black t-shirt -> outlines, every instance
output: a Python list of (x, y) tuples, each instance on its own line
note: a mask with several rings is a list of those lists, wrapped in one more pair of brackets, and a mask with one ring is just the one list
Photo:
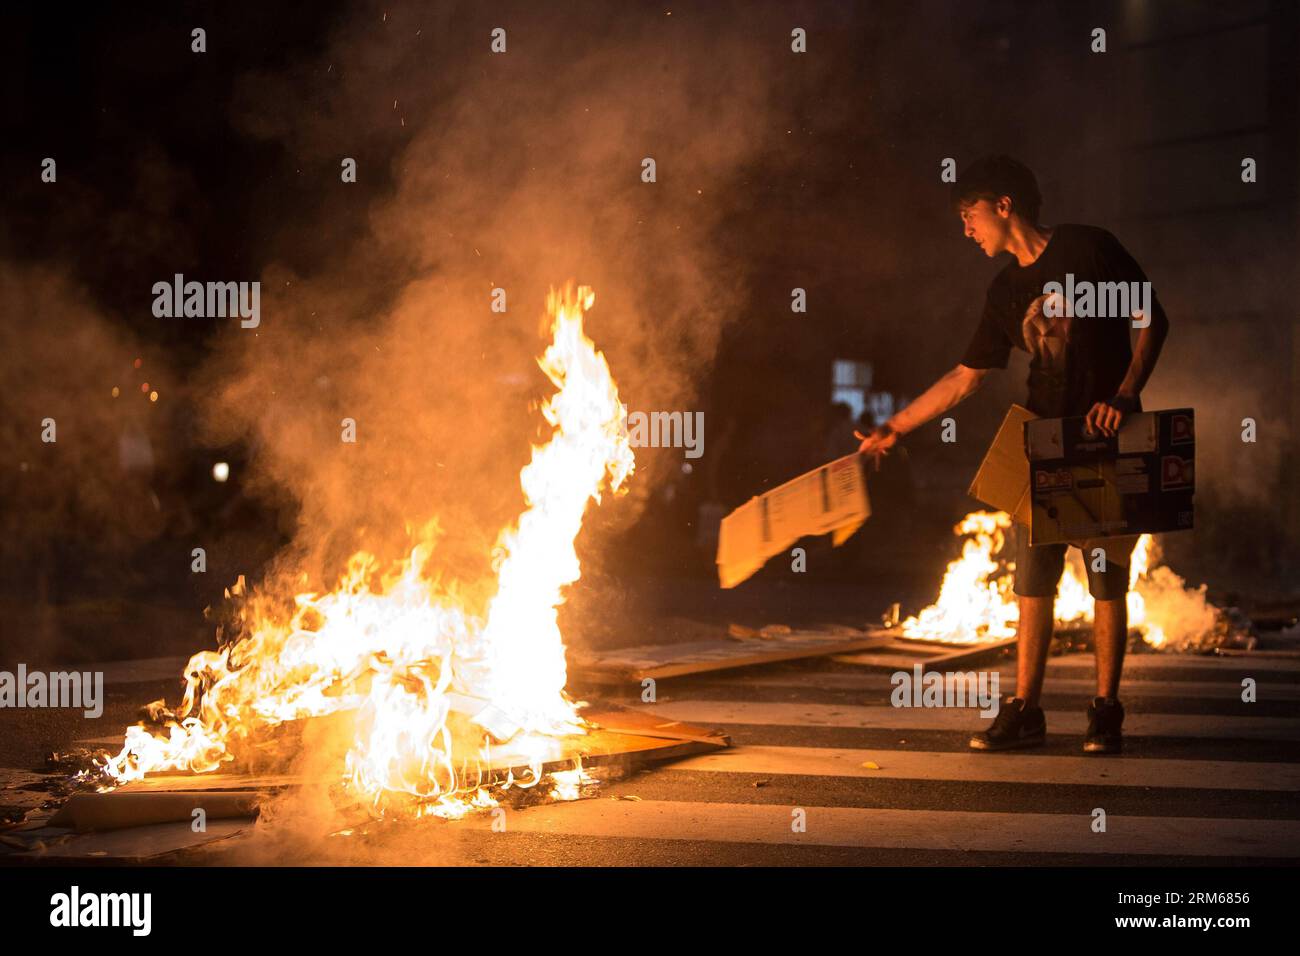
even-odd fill
[[(1056, 417), (1086, 414), (1094, 403), (1110, 399), (1122, 383), (1132, 358), (1130, 339), (1130, 315), (1084, 316), (1086, 305), (1074, 314), (1051, 318), (1035, 305), (1051, 281), (1067, 288), (1067, 274), (1073, 275), (1072, 286), (1077, 290), (1085, 283), (1144, 283), (1147, 279), (1138, 264), (1110, 232), (1092, 226), (1064, 224), (1056, 226), (1038, 259), (1024, 268), (1015, 259), (997, 274), (989, 288), (983, 314), (960, 364), (976, 369), (1005, 368), (1013, 346), (1031, 354), (1027, 407), (1038, 415)], [(1150, 311), (1156, 316), (1161, 310), (1153, 292)]]

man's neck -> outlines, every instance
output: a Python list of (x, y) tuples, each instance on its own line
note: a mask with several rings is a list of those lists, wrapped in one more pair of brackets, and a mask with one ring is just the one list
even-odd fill
[(1026, 267), (1036, 261), (1048, 244), (1052, 233), (1052, 229), (1017, 220), (1012, 224), (1006, 250), (1016, 257), (1020, 267)]

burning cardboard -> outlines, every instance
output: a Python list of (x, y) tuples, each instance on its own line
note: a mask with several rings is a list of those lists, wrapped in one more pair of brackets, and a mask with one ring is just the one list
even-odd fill
[[(256, 773), (222, 770), (210, 773), (151, 773), (111, 792), (75, 794), (46, 825), (77, 830), (102, 830), (188, 820), (196, 807), (202, 807), (210, 818), (256, 817), (258, 806), (275, 792), (304, 785), (309, 780), (293, 772)], [(494, 773), (523, 781), (530, 769), (552, 777), (572, 772), (576, 767), (657, 762), (730, 747), (730, 738), (723, 732), (670, 719), (640, 710), (607, 706), (584, 714), (587, 733), (548, 738), (543, 748), (497, 745), (477, 768), (488, 780)]]
[(581, 570), (574, 545), (590, 502), (623, 490), (635, 464), (616, 384), (604, 357), (583, 330), (583, 316), (595, 301), (590, 288), (569, 288), (548, 298), (551, 340), (537, 361), (556, 389), (539, 409), (552, 431), (519, 474), (526, 510), (498, 536), (491, 598), (468, 604), (462, 584), (435, 556), (436, 521), (413, 527), (415, 538), (405, 559), (385, 561), (364, 551), (353, 555), (338, 583), (326, 593), (299, 593), (289, 610), (282, 594), (240, 594), (237, 635), (218, 650), (197, 653), (185, 668), (186, 691), (180, 706), (171, 711), (159, 702), (148, 723), (129, 728), (122, 749), (101, 770), (117, 786), (161, 772), (213, 773), (242, 760), (253, 769), (278, 761), (292, 732), (335, 717), (347, 724), (340, 751), (326, 773), (371, 806), (456, 815), (492, 801), (479, 782), (504, 759), (539, 781), (541, 764), (592, 744), (576, 703), (565, 694), (567, 664), (556, 612)]

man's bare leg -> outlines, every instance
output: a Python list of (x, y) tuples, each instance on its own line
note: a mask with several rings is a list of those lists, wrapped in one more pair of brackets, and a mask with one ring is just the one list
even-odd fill
[(1054, 623), (1053, 619), (1054, 597), (1034, 597), (1018, 596), (1019, 620), (1017, 639), (1017, 673), (1016, 696), (1024, 700), (1027, 708), (1038, 706), (1043, 684), (1046, 664)]
[(1127, 613), (1126, 598), (1112, 600), (1096, 600), (1094, 614), (1094, 641), (1097, 678), (1097, 695), (1104, 698), (1118, 699), (1119, 688), (1127, 639)]

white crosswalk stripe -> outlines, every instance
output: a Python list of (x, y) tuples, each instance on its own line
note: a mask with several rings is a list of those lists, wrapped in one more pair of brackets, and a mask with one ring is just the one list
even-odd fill
[[(982, 717), (979, 709), (875, 706), (781, 702), (686, 700), (646, 705), (653, 713), (669, 718), (700, 724), (745, 724), (795, 726), (813, 726), (974, 732), (991, 726), (993, 717)], [(1300, 740), (1300, 718), (1140, 713), (1126, 715), (1124, 730), (1126, 736), (1160, 736), (1202, 738)], [(1049, 733), (1082, 735), (1087, 729), (1086, 713), (1082, 710), (1045, 712)]]
[[(858, 673), (830, 672), (796, 672), (773, 676), (748, 676), (743, 686), (788, 689), (792, 692), (811, 689), (857, 691), (864, 693), (888, 694), (895, 686), (890, 674), (882, 671), (866, 671)], [(1163, 697), (1241, 700), (1243, 685), (1232, 675), (1225, 675), (1217, 680), (1185, 681), (1167, 681), (1126, 678), (1123, 683), (1121, 697), (1126, 700), (1134, 698)], [(1095, 679), (1062, 675), (1058, 672), (1045, 683), (1044, 692), (1048, 694), (1073, 695), (1085, 700), (1096, 693)], [(1300, 701), (1300, 685), (1271, 682), (1266, 679), (1256, 682), (1256, 696), (1259, 701)], [(1014, 670), (999, 670), (1000, 691), (1013, 694), (1016, 684)]]
[[(690, 682), (660, 687), (661, 703), (644, 705), (663, 718), (708, 726), (772, 728), (781, 741), (798, 740), (800, 728), (898, 730), (901, 742), (880, 747), (786, 746), (743, 742), (730, 749), (676, 760), (654, 775), (659, 787), (642, 801), (600, 800), (548, 805), (513, 813), (509, 825), (516, 831), (596, 837), (929, 851), (988, 852), (1019, 854), (1284, 859), (1300, 859), (1300, 819), (1256, 819), (1287, 814), (1282, 808), (1300, 789), (1300, 763), (1287, 762), (1288, 747), (1300, 740), (1300, 716), (1253, 715), (1243, 702), (1241, 715), (1209, 713), (1241, 698), (1240, 676), (1258, 672), (1260, 701), (1300, 701), (1300, 687), (1292, 679), (1300, 661), (1151, 656), (1130, 659), (1123, 698), (1143, 702), (1124, 722), (1126, 738), (1158, 738), (1177, 744), (1179, 757), (1195, 752), (1198, 741), (1251, 740), (1259, 752), (1282, 755), (1265, 760), (1173, 759), (1144, 752), (1111, 758), (1037, 751), (1001, 753), (937, 752), (906, 745), (907, 731), (971, 732), (987, 724), (975, 708), (896, 708), (889, 705), (890, 673), (835, 667), (711, 675), (694, 691)], [(1048, 788), (1054, 812), (986, 810), (987, 788), (949, 809), (890, 807), (918, 790), (871, 790), (876, 807), (844, 806), (842, 786), (871, 780), (920, 785), (1013, 784)], [(1085, 730), (1084, 703), (1094, 688), (1091, 657), (1077, 654), (1050, 663), (1047, 693), (1080, 695), (1079, 708), (1047, 711), (1048, 733), (1081, 736)], [(796, 800), (801, 791), (810, 793), (806, 832), (791, 828), (793, 805), (772, 803), (774, 792)], [(1138, 813), (1109, 813), (1104, 832), (1095, 832), (1092, 813), (1127, 794)], [(862, 691), (862, 704), (800, 701), (821, 692)], [(788, 690), (790, 699), (757, 701), (743, 692), (757, 687), (771, 697)], [(817, 806), (813, 794), (840, 793), (833, 806)], [(1014, 669), (1001, 666), (1005, 690), (1013, 688)], [(701, 774), (718, 782), (701, 798)], [(752, 789), (754, 777), (767, 781), (770, 790)]]
[[(1242, 672), (1248, 673), (1262, 671), (1295, 673), (1300, 670), (1300, 659), (1292, 657), (1249, 656), (1177, 655), (1155, 654), (1130, 654), (1125, 657), (1124, 666), (1125, 675), (1143, 678), (1150, 672), (1171, 671), (1182, 669), (1203, 670), (1209, 672), (1219, 671)], [(1091, 655), (1071, 654), (1048, 659), (1048, 673), (1078, 669), (1092, 669), (1093, 663)]]
[[(592, 800), (541, 806), (510, 814), (508, 826), (511, 831), (594, 837), (885, 848), (934, 849), (960, 852), (993, 851), (1122, 855), (1195, 855), (1210, 857), (1294, 857), (1300, 850), (1300, 821), (1108, 816), (1104, 833), (1093, 831), (1093, 813), (1059, 814), (808, 807), (701, 802)], [(478, 817), (469, 826), (488, 829), (492, 822)], [(795, 826), (797, 809), (804, 811), (802, 829)]]
[[(785, 774), (829, 776), (1074, 785), (1096, 785), (1113, 787), (1188, 788), (1270, 791), (1300, 791), (1300, 765), (1290, 763), (1163, 759), (1101, 758), (1092, 755), (1060, 756), (1013, 753), (934, 752), (910, 750), (802, 747), (751, 745), (691, 757), (672, 763), (672, 769), (730, 773)], [(879, 768), (865, 767), (872, 762)]]
[[(1079, 694), (1079, 707), (1047, 710), (1049, 736), (1074, 736), (1069, 755), (1050, 740), (1048, 749), (993, 754), (929, 749), (950, 744), (907, 742), (914, 732), (970, 733), (989, 724), (976, 708), (892, 707), (888, 672), (799, 666), (722, 674), (659, 684), (660, 703), (634, 705), (668, 721), (732, 728), (737, 745), (669, 762), (622, 783), (621, 797), (633, 796), (644, 779), (644, 799), (585, 799), (509, 810), (507, 832), (590, 839), (599, 854), (622, 860), (619, 841), (675, 841), (668, 850), (705, 863), (726, 844), (763, 845), (761, 850), (732, 847), (731, 854), (763, 853), (782, 862), (816, 862), (803, 847), (840, 848), (837, 858), (877, 860), (879, 852), (940, 852), (954, 864), (988, 862), (988, 852), (1033, 862), (1088, 854), (1099, 862), (1121, 862), (1130, 857), (1300, 861), (1300, 814), (1293, 809), (1300, 790), (1300, 761), (1291, 760), (1300, 739), (1300, 713), (1290, 717), (1283, 702), (1300, 700), (1300, 661), (1195, 658), (1148, 655), (1126, 672), (1122, 699), (1142, 702), (1126, 714), (1124, 736), (1143, 743), (1119, 757), (1093, 757), (1073, 750), (1085, 729), (1084, 703), (1092, 688), (1091, 657), (1075, 654), (1049, 663), (1047, 694)], [(1240, 701), (1240, 676), (1259, 672), (1258, 699), (1273, 704), (1262, 717)], [(473, 816), (455, 825), (474, 831), (490, 827), (496, 818)], [(1093, 813), (1106, 810), (1105, 832), (1096, 832)], [(1013, 670), (1002, 664), (1003, 691), (1011, 689)], [(796, 810), (803, 813), (804, 828), (792, 827)], [(862, 702), (829, 703), (832, 694)], [(1243, 741), (1242, 751), (1222, 741)]]

